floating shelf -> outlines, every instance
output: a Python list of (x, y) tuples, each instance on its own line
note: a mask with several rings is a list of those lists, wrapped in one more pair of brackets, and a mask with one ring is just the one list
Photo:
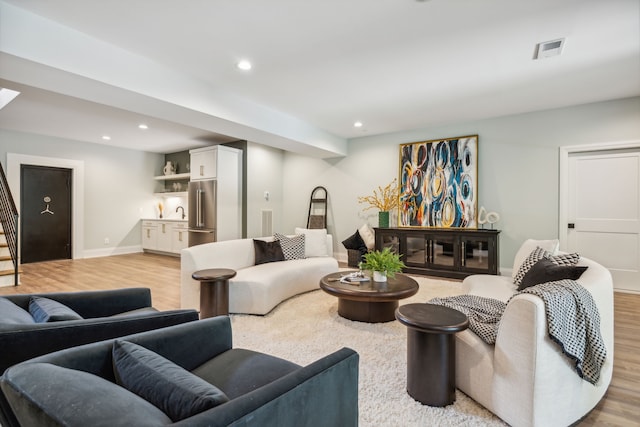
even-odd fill
[(190, 179), (190, 173), (180, 173), (182, 174), (165, 175), (159, 176), (155, 176), (154, 179), (159, 181), (174, 180), (181, 180)]

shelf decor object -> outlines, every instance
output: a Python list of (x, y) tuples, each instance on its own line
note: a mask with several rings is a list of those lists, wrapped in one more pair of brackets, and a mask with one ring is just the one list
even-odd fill
[(384, 188), (380, 186), (373, 191), (373, 195), (369, 196), (364, 196), (358, 197), (358, 203), (365, 203), (369, 205), (362, 210), (364, 211), (371, 209), (379, 209), (378, 219), (380, 228), (384, 228), (389, 227), (389, 211), (398, 207), (398, 189), (397, 180), (395, 179)]
[(403, 144), (400, 144), (400, 183), (399, 206), (399, 226), (404, 227), (471, 228), (477, 228), (478, 166), (478, 135), (468, 136)]

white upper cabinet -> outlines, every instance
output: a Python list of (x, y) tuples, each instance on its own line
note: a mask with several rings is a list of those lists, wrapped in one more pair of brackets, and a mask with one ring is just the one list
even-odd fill
[(216, 179), (217, 175), (217, 147), (207, 147), (203, 148), (190, 150), (190, 172), (192, 181), (203, 180)]

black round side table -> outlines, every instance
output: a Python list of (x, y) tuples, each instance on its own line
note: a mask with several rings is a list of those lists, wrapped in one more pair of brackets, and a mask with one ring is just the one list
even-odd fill
[(455, 333), (468, 328), (468, 320), (466, 315), (456, 310), (444, 306), (424, 303), (402, 305), (396, 310), (395, 316), (398, 321), (408, 327), (407, 334), (407, 391), (409, 395), (423, 404), (440, 407), (452, 404), (455, 400)]
[(192, 274), (192, 278), (200, 282), (200, 319), (229, 314), (229, 284), (228, 280), (237, 274), (235, 270), (223, 268), (216, 268), (197, 271)]

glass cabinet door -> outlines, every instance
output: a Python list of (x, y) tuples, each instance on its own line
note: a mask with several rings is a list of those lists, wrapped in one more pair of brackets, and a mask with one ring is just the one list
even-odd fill
[(487, 270), (490, 268), (491, 264), (489, 243), (488, 239), (483, 238), (463, 237), (461, 239), (461, 247), (462, 267), (466, 269)]
[(403, 262), (408, 265), (424, 266), (429, 263), (428, 256), (428, 251), (427, 247), (429, 241), (423, 236), (406, 236), (406, 248), (405, 255), (402, 259)]
[(400, 245), (399, 240), (400, 242), (399, 236), (394, 234), (386, 234), (386, 233), (381, 236), (382, 242), (382, 248), (386, 248), (386, 247), (390, 248), (392, 252), (399, 254), (400, 253)]
[(432, 236), (428, 243), (429, 253), (429, 263), (433, 266), (453, 267), (455, 264), (455, 243), (453, 237), (445, 236)]

